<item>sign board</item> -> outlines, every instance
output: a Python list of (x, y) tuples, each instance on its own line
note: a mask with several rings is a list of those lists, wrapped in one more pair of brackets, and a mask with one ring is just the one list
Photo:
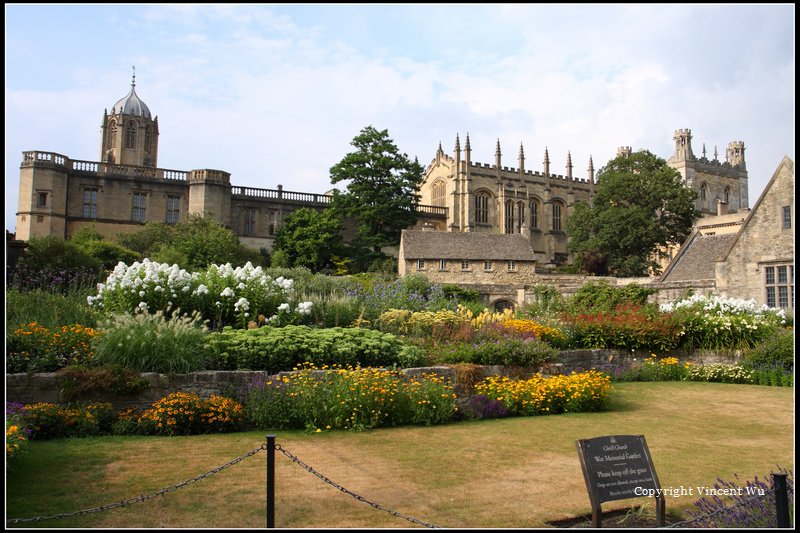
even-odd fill
[(656, 494), (657, 520), (660, 526), (664, 526), (664, 500), (652, 460), (643, 435), (613, 435), (575, 441), (592, 506), (593, 518), (592, 523), (593, 527), (600, 527), (601, 504), (605, 502), (638, 497), (647, 494)]

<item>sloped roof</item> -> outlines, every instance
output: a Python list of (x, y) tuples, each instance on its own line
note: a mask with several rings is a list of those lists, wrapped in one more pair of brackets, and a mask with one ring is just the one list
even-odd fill
[(499, 260), (536, 261), (536, 255), (528, 239), (519, 234), (504, 234), (472, 233), (437, 231), (403, 230), (401, 241), (404, 256), (406, 260), (425, 259), (480, 260)]
[(715, 279), (715, 262), (724, 258), (731, 245), (735, 240), (738, 234), (734, 233), (715, 235), (701, 235), (696, 229), (681, 248), (678, 254), (671, 262), (661, 278), (661, 282), (706, 280)]

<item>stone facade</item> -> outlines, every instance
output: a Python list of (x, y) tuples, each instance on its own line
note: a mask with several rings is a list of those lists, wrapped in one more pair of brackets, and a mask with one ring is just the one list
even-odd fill
[(786, 156), (781, 162), (724, 256), (715, 265), (715, 275), (717, 290), (721, 293), (736, 298), (753, 299), (758, 303), (794, 311), (794, 189), (795, 177), (793, 161)]
[[(250, 188), (232, 185), (230, 173), (216, 169), (177, 170), (157, 168), (159, 127), (157, 117), (153, 118), (148, 106), (137, 96), (133, 82), (128, 94), (103, 113), (100, 162), (71, 159), (59, 153), (40, 151), (24, 151), (20, 171), (20, 183), (15, 238), (24, 242), (35, 236), (53, 235), (69, 239), (83, 227), (92, 226), (105, 238), (114, 239), (118, 234), (138, 231), (145, 222), (174, 224), (186, 220), (188, 215), (206, 215), (228, 228), (248, 247), (272, 249), (276, 231), (286, 216), (300, 208), (325, 209), (332, 199), (332, 195), (287, 191), (280, 185), (273, 189)], [(447, 209), (419, 206), (421, 218), (419, 225), (445, 219)], [(351, 225), (345, 224), (345, 238)]]

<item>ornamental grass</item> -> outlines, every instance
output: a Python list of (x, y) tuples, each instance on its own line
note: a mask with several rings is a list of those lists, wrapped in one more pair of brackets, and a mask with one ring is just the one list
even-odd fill
[(585, 372), (554, 376), (546, 378), (537, 373), (531, 378), (524, 380), (493, 376), (476, 385), (475, 390), (477, 394), (498, 400), (513, 414), (527, 416), (576, 412), (599, 411), (606, 407), (612, 387), (609, 375), (593, 370)]

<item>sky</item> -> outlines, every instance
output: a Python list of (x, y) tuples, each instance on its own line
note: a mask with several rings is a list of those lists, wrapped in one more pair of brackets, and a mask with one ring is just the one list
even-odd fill
[(614, 157), (621, 146), (647, 150), (667, 160), (674, 153), (674, 131), (691, 128), (693, 153), (713, 158), (715, 148), (723, 162), (728, 142), (744, 141), (752, 208), (784, 156), (795, 158), (795, 8), (793, 4), (583, 4), (558, 5), (526, 4), (191, 4), (67, 5), (5, 4), (5, 229), (14, 232), (22, 151), (53, 151), (74, 160), (99, 161), (102, 114), (129, 93), (134, 65), (137, 94), (159, 120), (158, 167), (173, 170), (216, 169), (230, 172), (232, 185), (320, 193), (333, 189), (329, 169), (354, 149), (350, 143), (367, 125), (387, 132), (400, 151), (428, 166), (439, 145), (452, 156), (456, 136), (470, 136), (473, 162), (494, 164), (498, 139), (504, 166), (515, 167), (521, 143), (525, 151), (526, 169), (541, 172), (545, 148), (549, 151), (552, 174), (566, 174), (567, 152), (571, 153), (575, 177), (586, 178), (590, 155), (597, 170)]

